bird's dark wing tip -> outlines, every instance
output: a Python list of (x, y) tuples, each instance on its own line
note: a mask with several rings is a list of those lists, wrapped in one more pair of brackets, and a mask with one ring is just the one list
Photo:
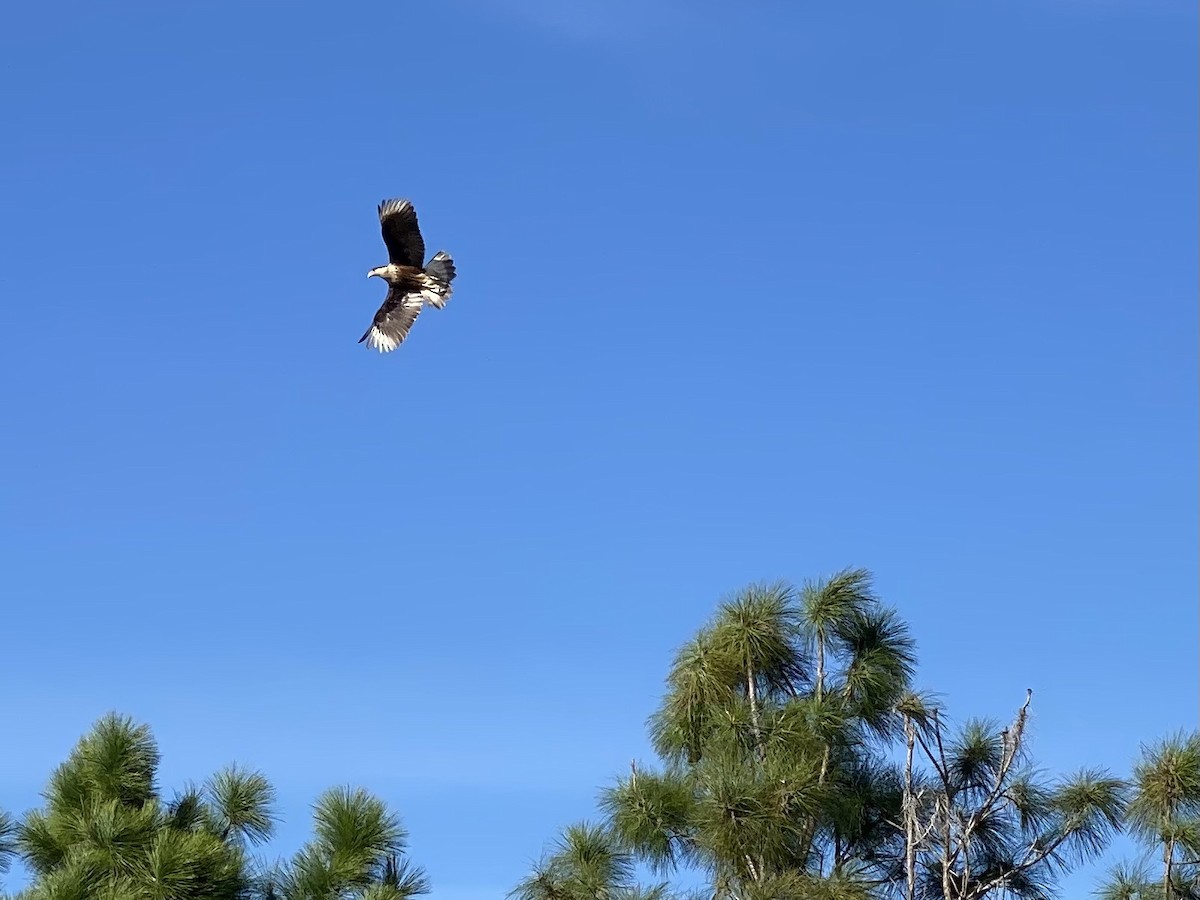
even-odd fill
[(387, 217), (399, 214), (404, 214), (413, 215), (413, 209), (411, 201), (406, 198), (387, 198), (378, 204), (378, 213), (381, 220)]

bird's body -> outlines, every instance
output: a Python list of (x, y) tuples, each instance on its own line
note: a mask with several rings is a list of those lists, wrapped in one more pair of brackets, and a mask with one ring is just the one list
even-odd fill
[(382, 353), (394, 350), (403, 342), (426, 303), (442, 310), (452, 295), (451, 283), (456, 275), (454, 262), (448, 253), (440, 251), (424, 264), (424, 246), (415, 211), (409, 200), (393, 199), (382, 202), (378, 209), (383, 239), (388, 250), (389, 262), (368, 272), (368, 277), (380, 277), (389, 284), (389, 290), (371, 325), (359, 340)]

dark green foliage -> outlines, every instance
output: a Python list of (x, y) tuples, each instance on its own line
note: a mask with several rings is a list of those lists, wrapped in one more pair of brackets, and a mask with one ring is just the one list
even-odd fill
[(1126, 800), (1126, 783), (1099, 770), (1086, 770), (1053, 783), (1036, 776), (1027, 752), (1025, 730), (1032, 693), (1008, 727), (970, 719), (955, 735), (947, 734), (939, 711), (924, 698), (909, 696), (899, 702), (908, 753), (905, 776), (906, 863), (912, 868), (905, 875), (908, 897), (936, 900), (976, 900), (996, 896), (1033, 900), (1051, 896), (1057, 878), (1076, 864), (1096, 857), (1121, 828)]
[(362, 791), (338, 790), (328, 792), (316, 804), (314, 838), (292, 863), (264, 878), (246, 848), (269, 840), (274, 830), (275, 790), (262, 774), (232, 766), (216, 774), (201, 788), (188, 786), (164, 803), (155, 784), (160, 754), (148, 727), (111, 714), (101, 719), (50, 777), (42, 808), (29, 811), (19, 823), (0, 814), (0, 872), (18, 853), (36, 878), (17, 900), (323, 900), (357, 898), (404, 900), (429, 890), (423, 874), (403, 858), (406, 835), (397, 818), (379, 800)]
[(637, 885), (634, 880), (634, 857), (620, 849), (609, 829), (588, 823), (580, 823), (566, 829), (559, 839), (553, 853), (541, 860), (532, 871), (508, 896), (514, 900), (667, 900), (668, 894), (665, 884), (648, 888)]
[[(976, 900), (1002, 896), (1022, 900), (1050, 897), (1061, 873), (1101, 852), (1123, 821), (1127, 785), (1104, 772), (1087, 770), (1054, 783), (1036, 776), (1024, 747), (1027, 704), (1009, 728), (972, 720), (952, 735), (931, 699), (912, 691), (916, 649), (904, 621), (875, 597), (866, 570), (850, 569), (795, 590), (786, 584), (756, 585), (721, 603), (714, 618), (677, 652), (666, 679), (666, 692), (648, 724), (661, 769), (637, 766), (600, 795), (607, 824), (588, 835), (661, 877), (688, 871), (706, 877), (705, 899), (722, 900), (903, 897), (907, 900)], [(579, 877), (567, 840), (514, 891), (517, 900), (571, 900), (619, 896), (633, 889), (628, 866), (590, 880)]]
[(383, 900), (402, 900), (428, 892), (429, 886), (424, 874), (404, 858), (407, 842), (407, 831), (381, 801), (362, 790), (339, 788), (325, 792), (314, 805), (314, 837), (271, 882), (271, 890), (282, 900), (324, 900), (329, 897)]
[(245, 771), (231, 767), (212, 776), (206, 787), (206, 794), (211, 802), (199, 806), (212, 817), (208, 825), (224, 839), (233, 838), (250, 843), (262, 843), (270, 838), (274, 825), (270, 811), (275, 805), (275, 790), (261, 773)]
[[(160, 755), (148, 727), (111, 714), (101, 719), (54, 772), (44, 796), (45, 808), (27, 813), (17, 832), (22, 857), (38, 877), (25, 895), (30, 900), (59, 900), (71, 897), (153, 898), (157, 900), (235, 900), (249, 896), (252, 882), (248, 863), (240, 847), (204, 825), (205, 820), (221, 815), (219, 808), (196, 796), (168, 805), (161, 802), (154, 784)], [(266, 819), (269, 833), (269, 809), (259, 812)]]
[[(637, 768), (600, 797), (612, 842), (661, 876), (686, 868), (706, 872), (714, 897), (866, 897), (872, 883), (893, 876), (901, 779), (884, 760), (881, 739), (896, 732), (900, 722), (894, 704), (909, 689), (914, 648), (903, 623), (872, 596), (869, 573), (851, 569), (798, 591), (785, 584), (754, 585), (721, 603), (713, 620), (680, 649), (667, 676), (667, 691), (649, 723), (652, 740), (664, 767), (659, 771)], [(521, 888), (523, 900), (565, 896), (559, 867), (543, 865)]]
[(1134, 769), (1132, 798), (1128, 808), (1129, 829), (1145, 848), (1146, 858), (1138, 864), (1116, 867), (1098, 895), (1106, 900), (1200, 900), (1200, 732), (1176, 734), (1151, 746), (1143, 747), (1141, 757)]
[(10, 867), (12, 859), (16, 854), (18, 845), (16, 839), (18, 831), (18, 824), (11, 816), (0, 810), (0, 873), (7, 872)]

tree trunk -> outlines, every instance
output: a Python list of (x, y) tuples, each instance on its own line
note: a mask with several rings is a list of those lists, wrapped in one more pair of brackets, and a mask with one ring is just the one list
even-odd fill
[(943, 824), (944, 840), (942, 867), (943, 900), (958, 900), (956, 893), (951, 889), (952, 875), (952, 861), (954, 857), (950, 800), (948, 794), (939, 799), (939, 814), (944, 814)]
[(747, 689), (751, 715), (751, 725), (756, 747), (761, 758), (764, 752), (762, 741), (757, 695), (754, 674), (751, 666), (747, 665), (746, 673)]
[(825, 676), (824, 667), (825, 660), (824, 643), (824, 638), (823, 634), (818, 634), (816, 645), (816, 667), (815, 690), (815, 696), (818, 702), (822, 700), (824, 692), (824, 680)]
[(913, 794), (913, 763), (915, 739), (915, 727), (910, 716), (905, 716), (904, 722), (906, 741), (904, 808), (906, 838), (905, 859), (905, 900), (915, 900), (916, 841), (916, 799)]
[(1172, 838), (1164, 845), (1163, 858), (1164, 867), (1163, 880), (1163, 894), (1164, 900), (1173, 900), (1173, 863), (1174, 841)]

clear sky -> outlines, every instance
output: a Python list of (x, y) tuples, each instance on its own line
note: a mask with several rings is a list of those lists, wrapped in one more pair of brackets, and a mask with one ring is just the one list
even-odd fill
[[(1184, 0), (997, 0), (845, 3), (508, 0), (325, 3), (76, 1), (5, 4), (0, 15), (0, 375), (3, 379), (0, 503), (5, 739), (0, 808), (25, 810), (77, 738), (109, 708), (151, 723), (162, 746), (167, 787), (237, 760), (266, 770), (284, 799), (279, 849), (292, 851), (307, 832), (307, 804), (323, 786), (350, 781), (374, 790), (400, 810), (440, 898), (473, 900), (505, 893), (561, 825), (592, 814), (596, 790), (648, 752), (644, 729), (672, 654), (727, 593), (756, 580), (817, 577), (854, 564), (873, 569), (882, 598), (900, 608), (919, 640), (921, 685), (944, 693), (955, 715), (1006, 716), (1035, 688), (1034, 748), (1051, 772), (1091, 763), (1126, 772), (1140, 743), (1197, 723), (1197, 8)], [(384, 292), (365, 272), (386, 260), (374, 210), (391, 195), (414, 199), (430, 251), (449, 249), (460, 271), (449, 307), (425, 312), (401, 350), (382, 357), (357, 344)]]

